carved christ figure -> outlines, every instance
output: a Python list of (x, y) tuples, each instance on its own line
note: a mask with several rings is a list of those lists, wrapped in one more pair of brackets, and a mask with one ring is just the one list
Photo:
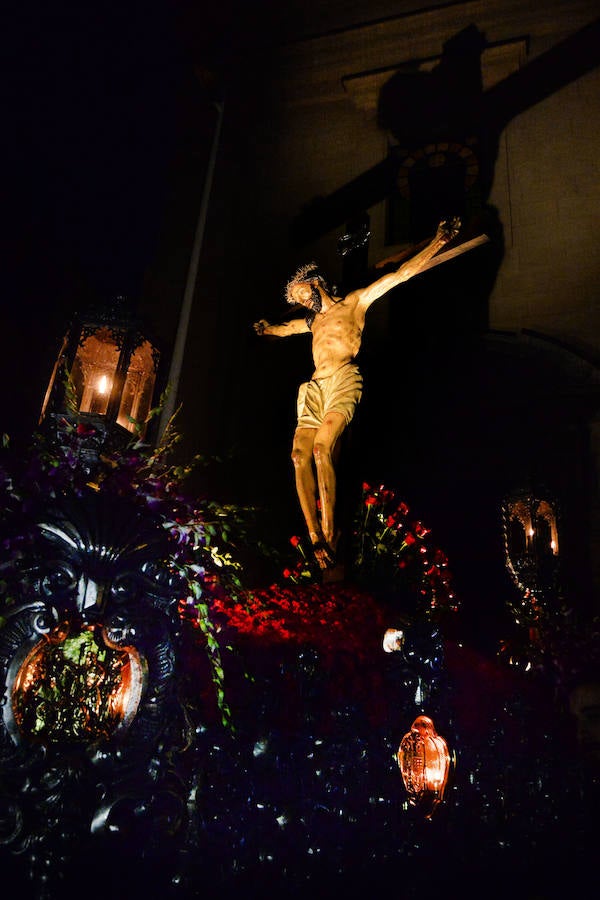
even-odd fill
[(314, 372), (310, 380), (300, 385), (297, 397), (297, 424), (294, 435), (291, 458), (294, 466), (296, 490), (315, 558), (321, 570), (335, 566), (340, 532), (335, 521), (336, 487), (335, 465), (341, 436), (353, 418), (362, 394), (362, 375), (355, 360), (360, 349), (366, 314), (371, 304), (391, 290), (425, 269), (432, 258), (459, 233), (460, 220), (455, 218), (441, 221), (433, 240), (395, 270), (384, 275), (365, 287), (352, 291), (343, 297), (337, 296), (324, 275), (314, 263), (301, 267), (286, 285), (286, 299), (291, 304), (300, 304), (307, 309), (307, 315), (274, 325), (262, 318), (253, 325), (256, 334), (283, 337), (311, 332)]

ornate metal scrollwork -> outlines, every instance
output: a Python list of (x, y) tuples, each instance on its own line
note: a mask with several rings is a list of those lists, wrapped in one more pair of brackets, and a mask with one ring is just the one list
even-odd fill
[(57, 877), (71, 845), (98, 835), (127, 834), (138, 827), (143, 811), (148, 847), (180, 829), (185, 818), (185, 784), (170, 764), (174, 747), (181, 741), (184, 715), (177, 697), (175, 676), (178, 656), (177, 580), (169, 568), (168, 535), (146, 510), (91, 489), (87, 494), (57, 501), (32, 512), (32, 553), (22, 555), (9, 575), (16, 600), (2, 611), (6, 622), (0, 630), (0, 670), (3, 687), (3, 703), (0, 721), (0, 845), (30, 861), (30, 875), (43, 886), (50, 875)]

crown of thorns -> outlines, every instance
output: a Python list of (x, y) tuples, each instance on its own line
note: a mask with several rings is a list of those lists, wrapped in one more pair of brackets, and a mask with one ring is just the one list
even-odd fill
[(300, 267), (294, 274), (287, 283), (285, 287), (284, 293), (287, 303), (292, 304), (296, 303), (291, 294), (292, 289), (297, 284), (313, 280), (317, 280), (323, 284), (326, 284), (326, 280), (318, 266), (315, 262), (311, 262)]

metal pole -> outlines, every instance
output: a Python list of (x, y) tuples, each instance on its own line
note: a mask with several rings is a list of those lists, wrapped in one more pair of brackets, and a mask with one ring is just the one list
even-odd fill
[(167, 384), (167, 394), (161, 415), (158, 432), (159, 444), (175, 411), (177, 397), (192, 306), (196, 285), (200, 254), (203, 241), (209, 202), (223, 118), (224, 103), (215, 101), (214, 105), (217, 111), (217, 120), (205, 180), (202, 198), (188, 270), (187, 278)]

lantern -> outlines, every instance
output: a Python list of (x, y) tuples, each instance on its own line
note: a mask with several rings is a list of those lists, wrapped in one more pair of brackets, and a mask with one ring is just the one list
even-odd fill
[(410, 804), (425, 810), (426, 818), (430, 818), (437, 807), (442, 801), (448, 778), (450, 765), (450, 756), (446, 742), (436, 731), (432, 719), (424, 715), (420, 715), (414, 721), (409, 732), (402, 738), (397, 754), (397, 759)]
[(523, 591), (528, 590), (532, 595), (540, 596), (550, 591), (555, 591), (558, 572), (559, 548), (559, 525), (556, 501), (543, 489), (534, 491), (525, 488), (514, 492), (505, 498), (502, 509), (504, 524), (506, 566), (515, 584)]
[(130, 309), (124, 297), (117, 297), (110, 307), (99, 309), (93, 309), (78, 319), (64, 338), (45, 398), (39, 423), (66, 418), (78, 425), (87, 425), (103, 439), (109, 434), (136, 434), (143, 438), (146, 431), (146, 423), (152, 404), (157, 372), (159, 355), (156, 347), (145, 335)]

